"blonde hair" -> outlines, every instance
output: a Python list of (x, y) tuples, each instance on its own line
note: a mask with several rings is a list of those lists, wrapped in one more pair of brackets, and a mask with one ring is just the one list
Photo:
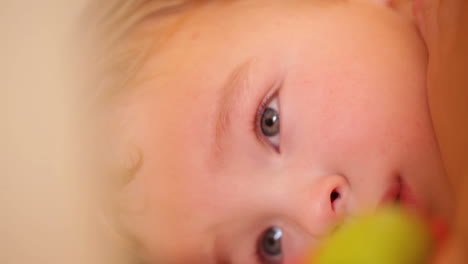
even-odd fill
[[(152, 50), (164, 39), (163, 28), (174, 21), (174, 15), (200, 1), (194, 0), (93, 0), (87, 8), (83, 20), (86, 46), (85, 47), (88, 57), (87, 66), (92, 66), (91, 73), (92, 78), (91, 82), (95, 85), (92, 89), (94, 94), (93, 98), (99, 101), (105, 98), (109, 98), (128, 87), (130, 82), (146, 60)], [(142, 37), (134, 34), (138, 26), (150, 20), (158, 22), (152, 24), (155, 34)]]
[[(93, 122), (88, 127), (106, 138), (99, 137), (100, 144), (93, 144), (93, 148), (99, 145), (112, 144), (108, 142), (103, 144), (103, 140), (107, 140), (110, 131), (115, 138), (121, 131), (121, 120), (117, 121), (114, 115), (117, 99), (130, 90), (135, 79), (148, 58), (167, 37), (165, 33), (171, 25), (177, 22), (177, 14), (204, 1), (200, 0), (94, 0), (89, 3), (84, 12), (79, 25), (81, 42), (84, 43), (81, 54), (85, 54), (80, 59), (80, 64), (83, 72), (84, 86), (80, 101), (88, 113), (87, 120)], [(145, 24), (150, 24), (151, 34), (137, 34), (139, 28)], [(118, 186), (123, 177), (111, 175), (110, 183), (117, 181)], [(123, 178), (128, 178), (129, 172), (124, 172)], [(107, 155), (100, 155), (99, 159)], [(107, 145), (103, 148), (109, 149)], [(108, 133), (103, 133), (106, 129)]]
[[(129, 180), (139, 165), (139, 154), (138, 150), (131, 153), (133, 161), (131, 165), (123, 164), (115, 154), (119, 155), (129, 150), (119, 148), (120, 140), (121, 126), (119, 118), (114, 116), (114, 111), (116, 99), (129, 90), (135, 78), (151, 53), (164, 39), (164, 31), (168, 26), (177, 21), (177, 14), (190, 7), (201, 2), (200, 0), (94, 0), (89, 2), (79, 22), (79, 40), (81, 44), (79, 55), (79, 63), (83, 72), (84, 86), (80, 101), (85, 111), (84, 119), (88, 145), (85, 154), (89, 154), (88, 160), (91, 173), (101, 209), (106, 236), (116, 251), (118, 262), (138, 262), (138, 244), (121, 227), (115, 217), (121, 210), (115, 197), (118, 192)], [(135, 34), (140, 25), (149, 22), (154, 33), (143, 36)], [(127, 257), (122, 261), (122, 253)]]

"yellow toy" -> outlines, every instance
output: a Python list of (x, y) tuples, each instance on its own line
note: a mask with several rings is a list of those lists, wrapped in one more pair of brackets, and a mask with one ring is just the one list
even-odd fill
[(342, 225), (327, 239), (323, 243), (315, 253), (308, 257), (306, 264), (424, 264), (429, 263), (434, 242), (428, 225), (415, 216), (395, 207), (384, 208), (373, 214), (364, 215), (348, 221)]

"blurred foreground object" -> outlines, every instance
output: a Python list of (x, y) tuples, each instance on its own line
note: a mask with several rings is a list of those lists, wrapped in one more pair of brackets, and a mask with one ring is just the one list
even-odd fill
[(341, 226), (328, 238), (324, 242), (317, 252), (310, 257), (308, 264), (409, 264), (424, 264), (428, 262), (433, 244), (433, 240), (431, 235), (427, 226), (416, 217), (394, 207), (380, 209), (378, 212), (357, 217), (346, 222)]

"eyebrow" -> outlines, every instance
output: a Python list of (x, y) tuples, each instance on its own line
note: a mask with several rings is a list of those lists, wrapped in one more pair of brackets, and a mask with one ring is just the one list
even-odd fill
[(249, 95), (250, 90), (249, 79), (249, 74), (253, 59), (249, 59), (239, 65), (231, 72), (222, 88), (220, 98), (217, 107), (217, 113), (215, 139), (215, 148), (216, 152), (221, 152), (223, 145), (223, 141), (229, 133), (232, 121), (232, 114), (244, 104)]

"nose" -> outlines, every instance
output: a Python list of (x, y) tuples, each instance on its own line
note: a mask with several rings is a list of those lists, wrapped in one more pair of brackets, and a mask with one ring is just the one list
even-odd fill
[(327, 175), (322, 177), (312, 184), (312, 188), (307, 191), (310, 201), (309, 205), (312, 205), (310, 218), (311, 217), (316, 229), (317, 228), (321, 231), (325, 231), (332, 227), (337, 220), (341, 218), (347, 213), (351, 198), (350, 193), (350, 187), (345, 177), (337, 174), (332, 175)]

